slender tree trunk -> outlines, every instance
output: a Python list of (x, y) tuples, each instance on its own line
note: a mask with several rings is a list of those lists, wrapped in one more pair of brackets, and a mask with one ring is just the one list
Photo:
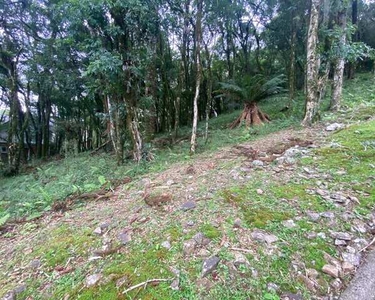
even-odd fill
[(309, 27), (308, 33), (307, 48), (307, 90), (305, 111), (305, 115), (301, 125), (307, 126), (311, 126), (315, 120), (318, 114), (319, 108), (319, 99), (318, 95), (319, 85), (319, 65), (320, 65), (317, 48), (318, 42), (319, 14), (321, 0), (311, 0), (311, 5)]
[[(358, 0), (352, 0), (352, 23), (355, 27), (357, 25), (358, 21)], [(348, 79), (354, 79), (355, 75), (355, 71), (356, 63), (354, 62), (350, 62), (348, 68)], [(356, 30), (352, 37), (352, 42), (356, 42), (359, 40), (358, 31), (359, 30)]]
[(297, 35), (294, 20), (292, 20), (292, 30), (291, 41), (290, 60), (289, 81), (289, 108), (291, 108), (291, 106), (295, 97), (296, 81), (296, 76), (295, 72), (296, 66), (296, 39)]
[(206, 117), (205, 136), (205, 141), (207, 144), (208, 139), (209, 121), (212, 99), (212, 76), (211, 61), (211, 57), (207, 44), (205, 44), (205, 48), (207, 63), (208, 72), (207, 81), (207, 94), (206, 113)]
[(340, 109), (341, 100), (342, 96), (343, 80), (344, 75), (345, 59), (343, 55), (344, 48), (346, 43), (346, 35), (345, 31), (346, 25), (346, 11), (345, 4), (341, 0), (341, 8), (338, 13), (337, 20), (337, 24), (339, 28), (341, 34), (338, 43), (338, 56), (335, 60), (333, 67), (334, 71), (334, 76), (333, 80), (331, 100), (330, 104), (330, 108), (332, 111), (336, 111)]
[(193, 122), (191, 140), (191, 154), (194, 154), (196, 149), (196, 137), (198, 118), (198, 102), (200, 90), (201, 76), (201, 60), (200, 53), (201, 35), (202, 27), (201, 29), (202, 9), (203, 4), (201, 0), (197, 0), (197, 12), (196, 31), (196, 36), (195, 34), (196, 41), (196, 61), (197, 67), (196, 82), (196, 86), (194, 100), (194, 109)]

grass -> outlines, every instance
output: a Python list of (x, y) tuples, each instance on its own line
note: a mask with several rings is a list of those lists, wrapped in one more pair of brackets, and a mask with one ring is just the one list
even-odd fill
[[(68, 295), (73, 299), (243, 299), (279, 300), (282, 292), (301, 293), (304, 299), (311, 299), (311, 293), (299, 279), (294, 268), (304, 273), (304, 268), (313, 268), (319, 272), (319, 283), (323, 295), (327, 293), (331, 279), (320, 272), (325, 262), (325, 252), (337, 258), (338, 252), (329, 236), (329, 230), (351, 231), (351, 223), (337, 218), (337, 224), (330, 226), (327, 220), (312, 222), (306, 215), (307, 211), (325, 212), (333, 210), (337, 215), (344, 211), (321, 197), (308, 191), (317, 187), (316, 180), (299, 178), (304, 166), (332, 176), (332, 180), (326, 182), (328, 190), (350, 189), (357, 194), (360, 204), (355, 207), (355, 213), (365, 219), (375, 206), (374, 166), (375, 148), (375, 121), (364, 121), (375, 106), (372, 92), (363, 95), (362, 107), (357, 105), (358, 95), (351, 92), (359, 93), (360, 89), (355, 85), (369, 86), (366, 74), (361, 81), (351, 82), (345, 92), (345, 106), (349, 109), (346, 113), (354, 121), (363, 121), (346, 129), (333, 134), (325, 147), (314, 150), (309, 158), (304, 158), (299, 161), (294, 172), (288, 180), (274, 179), (262, 170), (255, 170), (246, 182), (240, 184), (234, 181), (224, 186), (208, 200), (199, 201), (196, 209), (187, 213), (178, 210), (172, 214), (159, 210), (151, 211), (153, 222), (133, 226), (134, 234), (131, 242), (116, 253), (95, 261), (87, 261), (92, 251), (101, 247), (101, 239), (91, 233), (98, 221), (80, 226), (76, 224), (63, 225), (40, 229), (36, 223), (25, 223), (19, 230), (20, 237), (31, 237), (22, 241), (14, 240), (14, 250), (7, 260), (0, 260), (0, 296), (20, 282), (8, 278), (18, 269), (27, 274), (21, 281), (26, 283), (28, 289), (16, 299), (63, 299)], [(155, 162), (136, 165), (130, 162), (118, 168), (110, 155), (102, 154), (95, 156), (84, 154), (65, 160), (43, 164), (32, 173), (0, 180), (0, 216), (9, 213), (14, 217), (32, 216), (49, 209), (54, 200), (59, 200), (76, 191), (92, 191), (100, 188), (104, 182), (129, 176), (134, 177), (168, 168), (176, 161), (195, 162), (188, 155), (188, 142), (172, 148), (157, 150)], [(297, 126), (301, 117), (302, 97), (295, 100), (296, 111), (289, 116), (279, 112), (287, 99), (276, 97), (260, 104), (263, 110), (270, 114), (274, 121), (270, 124), (251, 130), (241, 128), (231, 131), (225, 126), (238, 115), (238, 111), (211, 120), (210, 142), (206, 144), (201, 141), (199, 152), (208, 155), (221, 147), (258, 138), (269, 133), (293, 126)], [(207, 289), (198, 289), (203, 257), (196, 256), (186, 257), (182, 254), (183, 243), (199, 231), (212, 240), (207, 249), (210, 255), (217, 255), (222, 259), (215, 274), (206, 278), (213, 287)], [(250, 263), (234, 272), (231, 263), (235, 255), (225, 244), (236, 245), (254, 229), (261, 229), (277, 236), (279, 240), (270, 247), (264, 244), (251, 242), (246, 246), (253, 252), (244, 254)], [(123, 290), (148, 279), (173, 277), (170, 266), (180, 270), (180, 290), (174, 292), (166, 282), (124, 295)], [(91, 288), (84, 288), (86, 275), (101, 272), (106, 280), (99, 285)], [(56, 275), (54, 268), (68, 263), (72, 261), (75, 271), (61, 276)], [(41, 259), (42, 268), (34, 273), (26, 267), (34, 259)], [(243, 222), (243, 232), (233, 228), (233, 221), (239, 217)], [(311, 232), (327, 234), (327, 239), (319, 237), (311, 240), (306, 237)], [(293, 228), (284, 227), (283, 221), (293, 219), (297, 226)], [(167, 240), (171, 241), (172, 247), (169, 251), (161, 247), (161, 243)], [(279, 286), (280, 291), (274, 292), (267, 289), (270, 282)], [(206, 185), (202, 182), (195, 194), (205, 194)], [(129, 183), (127, 192), (138, 192), (138, 187)], [(236, 167), (237, 161), (225, 166), (225, 171)], [(324, 120), (335, 120), (333, 115), (325, 113)], [(126, 283), (120, 288), (115, 285), (120, 278)], [(128, 226), (127, 221), (122, 217), (119, 227)], [(187, 220), (193, 220), (194, 226), (185, 227)], [(33, 248), (31, 255), (24, 249)], [(188, 128), (183, 128), (181, 133), (188, 132)], [(45, 289), (46, 281), (51, 285)]]

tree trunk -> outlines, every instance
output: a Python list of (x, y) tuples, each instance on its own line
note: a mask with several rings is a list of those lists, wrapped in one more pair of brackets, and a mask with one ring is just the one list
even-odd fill
[(311, 126), (315, 120), (318, 114), (319, 108), (319, 99), (318, 94), (319, 86), (318, 79), (319, 73), (318, 75), (320, 65), (317, 48), (318, 42), (319, 14), (321, 0), (311, 0), (311, 5), (309, 27), (308, 33), (307, 48), (307, 74), (306, 72), (307, 82), (306, 81), (307, 90), (305, 111), (305, 115), (301, 125), (306, 126)]
[(333, 67), (334, 71), (334, 76), (333, 80), (331, 100), (330, 104), (330, 108), (333, 112), (339, 110), (341, 102), (344, 72), (345, 63), (345, 59), (342, 53), (343, 53), (346, 41), (346, 35), (345, 31), (346, 25), (346, 11), (345, 4), (341, 0), (341, 8), (338, 13), (337, 20), (337, 26), (339, 27), (341, 35), (338, 41), (338, 56), (335, 60)]
[(258, 106), (256, 102), (253, 102), (249, 103), (245, 103), (244, 109), (240, 116), (230, 125), (230, 129), (238, 128), (241, 124), (245, 123), (246, 127), (249, 127), (253, 125), (261, 125), (265, 123), (268, 123), (270, 120), (269, 116), (261, 111)]
[[(358, 21), (358, 0), (353, 0), (352, 3), (352, 23), (355, 27), (357, 25)], [(350, 62), (348, 68), (348, 79), (354, 79), (355, 75), (355, 67), (356, 63), (354, 62)], [(352, 42), (357, 42), (359, 39), (358, 34), (358, 30), (356, 30), (354, 34), (352, 36)]]
[(194, 100), (194, 107), (193, 122), (191, 140), (191, 154), (194, 154), (196, 149), (196, 137), (198, 118), (198, 102), (200, 90), (201, 76), (201, 62), (200, 51), (201, 35), (202, 27), (201, 29), (202, 9), (202, 0), (197, 0), (197, 10), (196, 33), (195, 37), (196, 39), (196, 61), (197, 67), (196, 82), (196, 86)]
[(207, 144), (208, 139), (209, 121), (212, 99), (212, 76), (211, 61), (211, 57), (207, 44), (205, 44), (205, 48), (206, 54), (208, 73), (207, 80), (207, 94), (206, 113), (206, 117), (205, 136), (205, 141)]
[(292, 28), (290, 58), (289, 80), (289, 103), (288, 105), (290, 109), (292, 104), (292, 103), (295, 97), (296, 81), (296, 76), (295, 72), (296, 64), (295, 65), (296, 59), (296, 39), (297, 35), (294, 20), (292, 20)]

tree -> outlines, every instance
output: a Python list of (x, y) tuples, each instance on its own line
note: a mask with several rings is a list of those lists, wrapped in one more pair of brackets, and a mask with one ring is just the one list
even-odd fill
[(273, 78), (267, 80), (264, 76), (260, 75), (252, 77), (247, 77), (238, 85), (234, 83), (220, 83), (220, 96), (225, 95), (233, 98), (244, 103), (244, 110), (240, 115), (230, 126), (231, 129), (238, 127), (245, 121), (246, 126), (259, 125), (271, 121), (267, 114), (263, 113), (258, 107), (257, 102), (275, 94), (276, 94), (286, 90), (282, 87), (285, 83), (284, 75), (279, 75)]
[(194, 101), (194, 107), (193, 122), (191, 140), (191, 146), (190, 150), (191, 154), (194, 154), (196, 149), (196, 138), (198, 118), (198, 103), (200, 91), (201, 78), (202, 74), (201, 65), (201, 48), (202, 28), (202, 24), (203, 0), (197, 0), (197, 18), (195, 27), (196, 31), (195, 33), (196, 53), (196, 83)]
[(318, 38), (319, 20), (321, 0), (311, 0), (310, 15), (308, 34), (307, 45), (307, 67), (306, 71), (307, 85), (307, 90), (305, 111), (305, 115), (301, 125), (307, 126), (311, 126), (316, 119), (318, 115), (319, 105), (319, 73), (320, 63), (318, 51)]

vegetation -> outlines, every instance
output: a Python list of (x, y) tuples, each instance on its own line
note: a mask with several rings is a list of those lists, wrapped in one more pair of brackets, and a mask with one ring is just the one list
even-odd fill
[(9, 299), (240, 299), (281, 300), (298, 297), (305, 299), (334, 298), (348, 285), (367, 249), (372, 247), (375, 203), (375, 137), (374, 32), (375, 2), (362, 0), (217, 0), (128, 0), (0, 0), (0, 296)]

